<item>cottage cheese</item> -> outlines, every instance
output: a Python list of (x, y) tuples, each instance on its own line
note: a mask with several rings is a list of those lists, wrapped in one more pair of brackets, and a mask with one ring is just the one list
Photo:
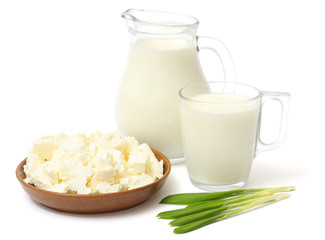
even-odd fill
[(33, 147), (29, 154), (24, 170), (26, 177), (25, 181), (39, 188), (55, 192), (84, 194), (117, 192), (137, 188), (151, 183), (163, 176), (163, 161), (158, 161), (148, 145), (146, 143), (140, 144), (134, 137), (124, 136), (119, 131), (115, 131), (105, 134), (98, 132), (88, 135), (81, 134), (75, 135), (68, 135), (62, 134), (55, 136), (45, 136), (38, 139), (34, 142)]

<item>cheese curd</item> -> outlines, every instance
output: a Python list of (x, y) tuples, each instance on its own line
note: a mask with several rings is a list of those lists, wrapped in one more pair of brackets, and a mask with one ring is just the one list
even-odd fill
[(61, 134), (57, 136), (45, 136), (38, 139), (33, 143), (33, 147), (28, 156), (24, 170), (26, 177), (25, 182), (45, 190), (64, 193), (90, 194), (97, 193), (107, 193), (123, 191), (140, 187), (151, 183), (163, 176), (163, 161), (158, 161), (148, 145), (145, 143), (139, 144), (135, 137), (123, 136), (119, 131), (116, 131), (105, 134), (98, 132), (88, 135), (83, 134), (71, 135)]

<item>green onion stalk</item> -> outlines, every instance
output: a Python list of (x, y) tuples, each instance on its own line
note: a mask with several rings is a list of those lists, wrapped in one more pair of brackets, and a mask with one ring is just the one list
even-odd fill
[(255, 209), (289, 197), (290, 195), (284, 192), (294, 191), (295, 187), (293, 186), (288, 186), (284, 187), (265, 188), (243, 189), (221, 192), (203, 193), (187, 193), (170, 195), (161, 200), (160, 204), (175, 204), (188, 205), (183, 208), (159, 213), (156, 217), (163, 219), (175, 219), (169, 223), (172, 226), (178, 226), (174, 229), (174, 233), (179, 233), (177, 234), (186, 233), (195, 230), (211, 223), (221, 221), (226, 219)]

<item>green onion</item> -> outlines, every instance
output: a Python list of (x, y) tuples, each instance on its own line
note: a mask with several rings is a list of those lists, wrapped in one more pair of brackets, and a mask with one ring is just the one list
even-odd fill
[(271, 195), (273, 193), (266, 191), (262, 191), (249, 195), (245, 196), (233, 197), (235, 198), (221, 200), (207, 201), (196, 203), (191, 204), (184, 208), (180, 209), (162, 212), (157, 215), (157, 217), (165, 219), (174, 219), (192, 214), (206, 210), (212, 209), (215, 208), (242, 201), (252, 199), (263, 196)]
[[(288, 186), (286, 187), (267, 188), (253, 189), (248, 189), (249, 190), (255, 190), (256, 193), (254, 194), (247, 195), (230, 198), (224, 199), (224, 203), (228, 204), (244, 200), (249, 199), (253, 199), (253, 198), (265, 195), (270, 195), (274, 193), (283, 192), (293, 191), (296, 188), (292, 186)], [(187, 208), (190, 207), (195, 207), (205, 205), (208, 203), (217, 202), (218, 201), (212, 200), (209, 201), (201, 201), (189, 204), (188, 204)], [(254, 193), (254, 191), (251, 191), (251, 193)], [(247, 189), (243, 189), (243, 190), (247, 190)]]
[(203, 193), (186, 193), (170, 195), (161, 200), (160, 203), (167, 204), (180, 204), (180, 205), (192, 203), (200, 201), (223, 199), (229, 197), (238, 195), (242, 195), (256, 192), (268, 189), (266, 188), (261, 188), (257, 189), (243, 189), (228, 191), (223, 192)]
[(284, 193), (282, 194), (274, 195), (262, 197), (256, 199), (252, 199), (232, 204), (218, 208), (201, 212), (178, 218), (171, 222), (169, 224), (173, 226), (182, 226), (191, 222), (215, 215), (225, 211), (243, 206), (247, 205), (253, 202), (257, 203), (257, 199), (260, 201), (265, 201), (265, 202), (277, 200), (278, 198), (287, 197), (290, 195), (285, 193)]
[(169, 223), (172, 226), (179, 226), (174, 229), (174, 233), (185, 233), (196, 229), (217, 221), (220, 221), (250, 210), (258, 208), (279, 200), (289, 197), (290, 195), (286, 193), (279, 193), (284, 192), (292, 191), (296, 188), (293, 186), (289, 186), (285, 187), (269, 188), (245, 189), (223, 192), (209, 193), (188, 193), (171, 195), (164, 198), (160, 203), (188, 204), (185, 208), (162, 212), (156, 216), (163, 219), (175, 219)]
[(177, 234), (186, 233), (195, 230), (204, 226), (212, 223), (216, 221), (221, 221), (239, 214), (257, 207), (270, 201), (273, 201), (282, 199), (286, 198), (290, 196), (289, 194), (283, 193), (284, 194), (280, 194), (273, 196), (267, 196), (272, 198), (270, 199), (264, 199), (268, 197), (266, 197), (263, 199), (258, 199), (247, 205), (236, 209), (231, 211), (224, 214), (218, 215), (214, 217), (207, 218), (190, 223), (179, 227), (174, 229), (174, 233), (179, 233)]
[(204, 211), (192, 214), (186, 216), (180, 217), (174, 220), (169, 223), (172, 226), (181, 226), (191, 222), (215, 215), (240, 206), (245, 205), (252, 202), (253, 201), (255, 201), (255, 199), (251, 199), (253, 200), (247, 200), (242, 202), (230, 204), (226, 206), (219, 207), (217, 208)]
[(266, 188), (244, 189), (233, 190), (229, 191), (220, 192), (204, 193), (185, 193), (170, 195), (164, 198), (160, 201), (160, 203), (167, 204), (178, 204), (183, 205), (192, 203), (200, 201), (214, 200), (227, 198), (233, 196), (249, 194), (266, 190), (278, 189), (280, 190), (275, 190), (281, 192), (290, 191), (294, 190), (295, 186), (286, 186), (288, 187)]

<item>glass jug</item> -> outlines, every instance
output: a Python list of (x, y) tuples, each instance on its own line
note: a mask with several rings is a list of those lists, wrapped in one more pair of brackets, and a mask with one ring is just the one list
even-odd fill
[(199, 23), (197, 19), (188, 15), (157, 11), (148, 11), (133, 9), (129, 9), (121, 15), (126, 21), (131, 37), (128, 60), (119, 86), (116, 98), (116, 119), (118, 128), (123, 134), (133, 136), (140, 142), (146, 142), (151, 147), (163, 153), (170, 159), (171, 163), (176, 163), (183, 160), (178, 102), (178, 91), (184, 86), (196, 82), (204, 82), (205, 78), (198, 57), (198, 52), (202, 49), (209, 49), (215, 52), (219, 58), (222, 66), (225, 79), (231, 81), (235, 81), (235, 72), (230, 54), (225, 46), (217, 40), (209, 37), (198, 37), (196, 34)]

